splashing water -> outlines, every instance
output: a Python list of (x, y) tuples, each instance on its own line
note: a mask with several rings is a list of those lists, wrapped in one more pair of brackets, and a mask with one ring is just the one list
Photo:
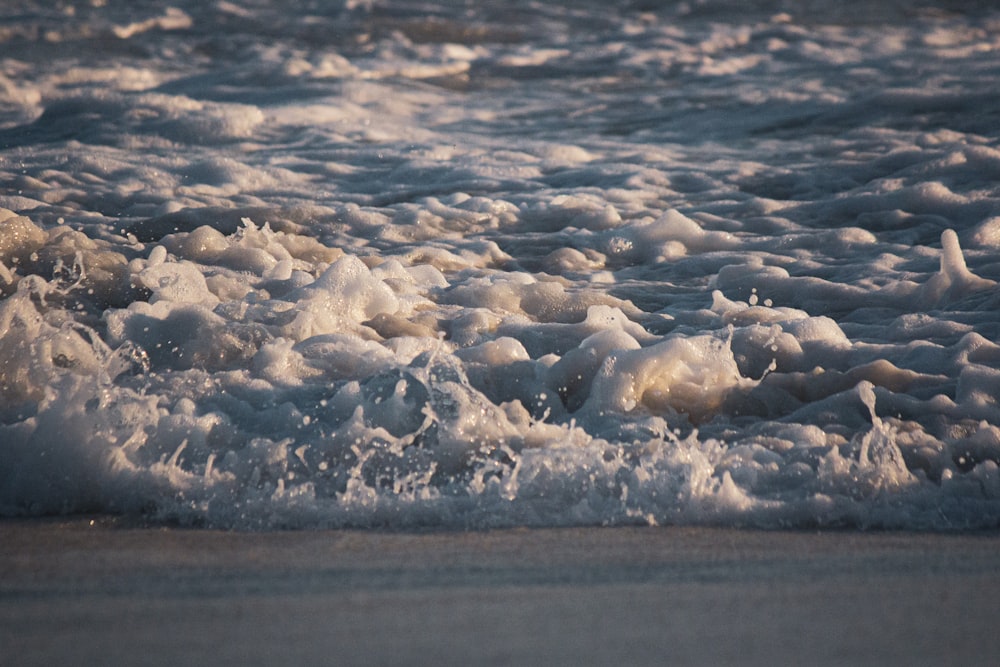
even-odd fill
[(1000, 243), (998, 119), (985, 94), (999, 82), (994, 9), (885, 15), (886, 6), (849, 16), (790, 3), (740, 5), (714, 1), (640, 9), (629, 3), (459, 9), (448, 3), (266, 6), (177, 2), (173, 8), (96, 3), (71, 17), (25, 1), (23, 11), (0, 10), (0, 42), (16, 55), (0, 67), (0, 516), (96, 512), (242, 529), (327, 526), (468, 527), (649, 523), (945, 529), (1000, 526), (1000, 360), (996, 250)]

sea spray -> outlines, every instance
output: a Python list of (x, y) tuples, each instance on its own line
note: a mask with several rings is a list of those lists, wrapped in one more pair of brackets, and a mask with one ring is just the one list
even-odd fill
[(3, 17), (0, 41), (15, 56), (0, 67), (0, 514), (123, 513), (149, 520), (242, 529), (348, 526), (397, 528), (651, 524), (948, 529), (995, 527), (1000, 523), (1000, 404), (998, 167), (994, 9), (983, 7), (934, 12), (808, 7), (777, 13), (760, 4), (731, 12), (723, 1), (638, 8), (632, 3), (517, 5), (517, 11), (349, 2), (319, 10), (300, 2), (244, 7), (181, 0), (171, 9), (94, 3), (70, 16), (29, 1)]

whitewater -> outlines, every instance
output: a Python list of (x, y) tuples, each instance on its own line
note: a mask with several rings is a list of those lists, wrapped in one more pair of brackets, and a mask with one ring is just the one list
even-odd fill
[(815, 1), (557, 2), (227, 0), (158, 2), (15, 0), (0, 7), (0, 517), (88, 513), (242, 530), (319, 527), (464, 528), (646, 524), (947, 530), (1000, 527), (1000, 14), (986, 2), (876, 2), (857, 7)]

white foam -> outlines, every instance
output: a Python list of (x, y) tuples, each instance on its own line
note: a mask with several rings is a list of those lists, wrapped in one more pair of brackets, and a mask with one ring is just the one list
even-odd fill
[(0, 516), (102, 511), (238, 529), (321, 526), (462, 527), (643, 523), (930, 528), (996, 527), (1000, 522), (1000, 297), (1000, 189), (990, 27), (999, 17), (986, 6), (943, 13), (812, 5), (783, 12), (719, 0), (658, 6), (519, 4), (515, 13), (431, 3), (415, 14), (404, 7), (348, 3), (319, 12), (298, 3), (244, 5), (178, 0), (168, 9), (96, 2), (71, 17), (31, 2), (5, 20), (0, 42), (11, 55), (0, 66), (0, 425)]

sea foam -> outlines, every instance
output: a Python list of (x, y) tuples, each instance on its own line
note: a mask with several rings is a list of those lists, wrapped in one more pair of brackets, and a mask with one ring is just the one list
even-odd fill
[(1000, 521), (1000, 390), (998, 124), (984, 93), (997, 85), (996, 13), (988, 8), (884, 15), (759, 5), (734, 12), (725, 0), (640, 9), (629, 3), (573, 5), (517, 3), (517, 11), (349, 2), (319, 10), (294, 1), (278, 8), (178, 2), (169, 10), (92, 5), (72, 17), (40, 9), (3, 16), (0, 40), (16, 56), (0, 62), (0, 510), (6, 516), (93, 512), (240, 529), (333, 526), (466, 527), (692, 523), (771, 527), (843, 526), (936, 529), (996, 527)]

